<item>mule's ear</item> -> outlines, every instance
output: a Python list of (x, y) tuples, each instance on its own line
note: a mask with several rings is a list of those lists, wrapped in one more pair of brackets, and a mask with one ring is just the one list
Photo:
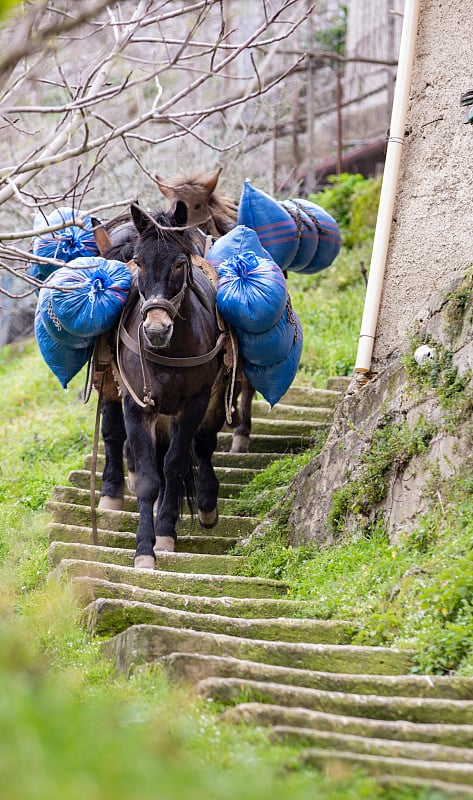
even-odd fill
[(169, 200), (174, 199), (174, 189), (170, 185), (165, 183), (162, 178), (156, 174), (155, 179), (162, 194)]
[(187, 225), (188, 217), (188, 211), (186, 203), (181, 200), (177, 200), (174, 215), (175, 226), (183, 227)]
[(111, 246), (111, 240), (109, 235), (100, 220), (94, 217), (91, 218), (93, 229), (93, 233), (96, 245), (97, 245), (100, 255), (103, 256)]
[(149, 217), (145, 215), (137, 203), (133, 202), (130, 207), (131, 215), (134, 224), (137, 231), (141, 234), (146, 230), (150, 223)]
[(215, 174), (210, 177), (207, 181), (205, 181), (203, 185), (207, 192), (209, 197), (215, 190), (222, 167), (219, 167)]

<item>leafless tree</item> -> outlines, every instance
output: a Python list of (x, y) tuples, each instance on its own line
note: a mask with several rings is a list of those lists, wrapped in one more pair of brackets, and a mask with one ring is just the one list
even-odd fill
[(0, 267), (4, 275), (18, 276), (31, 285), (19, 290), (8, 281), (1, 281), (3, 294), (16, 297), (35, 290), (35, 281), (26, 274), (35, 215), (65, 204), (74, 209), (80, 222), (81, 211), (110, 217), (137, 196), (146, 205), (159, 205), (155, 173), (164, 175), (219, 164), (231, 175), (246, 134), (255, 119), (264, 124), (265, 110), (274, 102), (275, 92), (304, 61), (305, 53), (275, 57), (282, 43), (292, 42), (316, 6), (303, 0), (238, 0), (120, 0), (33, 0), (19, 5), (0, 30), (0, 208)]

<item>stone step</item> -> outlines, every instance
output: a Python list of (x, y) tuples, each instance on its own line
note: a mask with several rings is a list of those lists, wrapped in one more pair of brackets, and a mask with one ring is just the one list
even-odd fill
[(343, 645), (350, 642), (354, 629), (350, 623), (342, 621), (308, 620), (286, 618), (272, 619), (239, 618), (209, 613), (203, 614), (127, 599), (114, 599), (100, 598), (91, 602), (84, 610), (83, 621), (89, 631), (99, 635), (114, 635), (125, 630), (132, 625), (146, 624), (214, 633), (249, 639), (256, 639), (280, 643), (297, 642)]
[[(284, 457), (284, 453), (259, 452), (237, 453), (222, 451), (215, 451), (212, 458), (213, 467), (226, 467), (247, 468), (259, 470), (265, 468), (274, 461)], [(99, 442), (98, 454), (103, 464), (104, 454), (103, 442)], [(91, 455), (86, 455), (88, 467), (91, 462)]]
[[(239, 560), (239, 556), (190, 553), (180, 553), (160, 552), (156, 560), (156, 565), (159, 570), (171, 572), (181, 572), (200, 573), (210, 575), (233, 575)], [(126, 566), (133, 566), (134, 551), (122, 548), (105, 547), (78, 543), (58, 542), (51, 542), (48, 553), (51, 565), (56, 566), (62, 558), (77, 558), (85, 560), (100, 561)]]
[[(220, 482), (229, 482), (241, 484), (247, 484), (260, 470), (260, 468), (241, 467), (229, 465), (215, 467), (215, 474)], [(104, 455), (98, 454), (97, 459), (97, 473), (101, 475), (103, 471), (105, 462)], [(84, 469), (90, 472), (92, 460), (92, 455), (90, 454), (84, 458)]]
[(286, 405), (319, 406), (332, 408), (341, 400), (341, 393), (339, 390), (327, 389), (319, 389), (307, 386), (296, 386), (292, 385), (276, 406), (273, 411), (278, 412), (279, 403)]
[(251, 425), (252, 434), (262, 434), (296, 436), (312, 436), (319, 431), (325, 430), (329, 427), (332, 414), (326, 421), (316, 421), (300, 419), (289, 420), (285, 419), (257, 417), (252, 417), (252, 427)]
[[(422, 797), (431, 798), (438, 798), (438, 800), (444, 800), (445, 797), (451, 797), (455, 800), (459, 800), (473, 797), (471, 786), (454, 783), (446, 783), (440, 780), (417, 778), (406, 776), (381, 775), (376, 778), (376, 784), (396, 792), (400, 798), (400, 790), (405, 796), (405, 788), (419, 789), (423, 792)], [(428, 791), (429, 795), (424, 794)], [(410, 795), (416, 797), (419, 795)]]
[[(195, 683), (209, 677), (250, 679), (337, 692), (350, 692), (386, 696), (427, 697), (450, 698), (456, 700), (473, 700), (473, 678), (457, 676), (383, 675), (349, 674), (314, 671), (269, 665), (227, 657), (181, 653), (174, 653), (161, 660), (170, 680), (177, 682)], [(298, 601), (271, 601), (294, 604)]]
[(261, 702), (240, 704), (228, 709), (222, 716), (222, 720), (229, 723), (241, 722), (261, 726), (277, 726), (281, 725), (311, 729), (406, 742), (414, 742), (433, 743), (469, 749), (473, 740), (473, 726), (432, 723), (414, 723), (403, 720), (390, 721), (316, 711), (300, 707), (288, 707)]
[(254, 418), (278, 420), (285, 424), (289, 421), (302, 419), (314, 422), (329, 423), (333, 417), (333, 407), (290, 404), (279, 404), (271, 410), (269, 404), (263, 400), (253, 400), (252, 405), (252, 414)]
[[(148, 589), (185, 595), (202, 595), (209, 598), (223, 598), (227, 597), (247, 599), (259, 598), (264, 599), (275, 599), (287, 595), (287, 584), (281, 581), (262, 578), (252, 578), (237, 576), (194, 574), (180, 572), (167, 572), (161, 569), (151, 570), (136, 569), (131, 566), (126, 566), (93, 560), (96, 548), (87, 548), (78, 544), (77, 549), (81, 556), (74, 558), (55, 558), (56, 565), (52, 573), (60, 579), (64, 577), (70, 578), (89, 576)], [(55, 548), (59, 557), (60, 544)]]
[(349, 387), (352, 380), (352, 376), (332, 376), (327, 379), (327, 390), (335, 391), (343, 395)]
[[(47, 502), (45, 506), (47, 511), (51, 514), (55, 523), (83, 527), (91, 527), (91, 515), (90, 508), (84, 505), (55, 502)], [(97, 509), (96, 513), (97, 519), (97, 527), (104, 530), (133, 533), (137, 530), (139, 519), (139, 512), (106, 510)], [(247, 517), (225, 516), (221, 515), (217, 524), (211, 531), (213, 536), (224, 536), (239, 537), (249, 535), (259, 521), (256, 517)], [(204, 530), (206, 535), (210, 529), (201, 529), (197, 521), (192, 521), (190, 515), (184, 515), (177, 527), (178, 536), (191, 535), (198, 535), (197, 530)]]
[[(195, 553), (221, 555), (228, 554), (240, 539), (236, 537), (226, 536), (210, 536), (202, 532), (197, 535), (187, 535), (179, 536), (176, 546), (176, 553)], [(92, 528), (58, 523), (50, 523), (47, 527), (47, 534), (50, 542), (56, 541), (74, 543), (80, 543), (93, 545), (93, 535)], [(97, 529), (98, 544), (103, 547), (122, 548), (129, 549), (134, 551), (136, 547), (136, 534), (128, 532), (117, 532), (105, 529)]]
[[(57, 486), (53, 488), (52, 495), (53, 502), (66, 503), (74, 505), (82, 505), (90, 508), (90, 489), (82, 488), (71, 486)], [(233, 516), (234, 512), (238, 505), (236, 499), (219, 499), (218, 505), (220, 514), (224, 516)], [(138, 509), (135, 495), (125, 495), (123, 499), (123, 510), (137, 513)], [(96, 508), (100, 499), (100, 492), (96, 490), (95, 494)], [(90, 472), (87, 473), (90, 479)]]
[(467, 748), (446, 746), (432, 743), (398, 741), (391, 739), (380, 739), (312, 729), (281, 725), (275, 726), (271, 733), (271, 739), (296, 745), (300, 744), (321, 749), (348, 751), (360, 754), (417, 759), (428, 761), (438, 761), (459, 762), (473, 764), (473, 748)]
[(147, 663), (174, 652), (185, 652), (227, 656), (265, 663), (304, 669), (354, 673), (399, 674), (408, 671), (412, 666), (412, 654), (390, 648), (343, 645), (315, 644), (275, 642), (188, 630), (184, 631), (175, 628), (141, 624), (133, 626), (103, 643), (104, 653), (126, 671), (130, 670), (134, 663)]
[[(68, 476), (68, 481), (75, 487), (90, 491), (90, 476), (91, 474), (89, 470), (72, 470)], [(244, 485), (240, 483), (222, 483), (221, 481), (219, 489), (219, 501), (234, 498), (239, 495)], [(101, 474), (97, 472), (96, 479), (96, 487), (99, 491), (102, 486), (102, 481)]]
[[(286, 454), (293, 452), (299, 452), (312, 446), (314, 442), (314, 438), (313, 433), (294, 434), (286, 433), (268, 433), (265, 435), (252, 430), (250, 441), (250, 453), (268, 453), (266, 452)], [(219, 433), (217, 440), (217, 445), (216, 452), (227, 452), (231, 449), (233, 432), (228, 431)], [(328, 426), (321, 426), (321, 430), (325, 430)]]
[(257, 701), (263, 696), (272, 704), (304, 708), (337, 714), (395, 721), (402, 720), (419, 723), (430, 723), (435, 722), (458, 725), (473, 725), (473, 701), (460, 701), (431, 698), (391, 697), (327, 691), (252, 680), (245, 680), (237, 678), (217, 678), (210, 677), (198, 683), (197, 688), (200, 695), (229, 704), (236, 703), (243, 693), (250, 703), (252, 699)]
[[(73, 592), (80, 605), (84, 607), (93, 601), (100, 598), (122, 599), (143, 602), (174, 609), (202, 614), (214, 614), (248, 619), (257, 618), (262, 619), (297, 616), (302, 617), (304, 611), (310, 610), (310, 604), (299, 601), (271, 598), (208, 597), (201, 595), (178, 594), (157, 589), (150, 589), (135, 585), (97, 577), (89, 577), (86, 569), (84, 575), (73, 576), (81, 570), (70, 569), (69, 575), (72, 579)], [(254, 662), (240, 662), (236, 659), (228, 659), (238, 664), (242, 663), (249, 664), (253, 669), (253, 675), (261, 665)], [(187, 679), (196, 682), (207, 675), (199, 674), (200, 676)], [(178, 654), (184, 658), (192, 658), (192, 655)], [(186, 679), (186, 672), (184, 667), (184, 677), (178, 672), (180, 678)], [(208, 656), (194, 656), (198, 658), (213, 658)], [(72, 562), (76, 565), (88, 562)], [(64, 570), (62, 574), (67, 574), (69, 570)]]
[(338, 768), (359, 768), (374, 776), (390, 774), (394, 776), (403, 775), (428, 780), (438, 780), (466, 785), (473, 787), (473, 764), (426, 761), (417, 759), (386, 757), (352, 753), (353, 752), (325, 750), (316, 748), (311, 748), (301, 752), (300, 760), (306, 766), (319, 769), (326, 769), (330, 761), (336, 760)]

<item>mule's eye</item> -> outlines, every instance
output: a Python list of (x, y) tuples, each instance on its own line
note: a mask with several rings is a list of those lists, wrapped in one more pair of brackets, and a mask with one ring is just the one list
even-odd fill
[(201, 203), (199, 203), (194, 206), (194, 210), (199, 210), (201, 207)]

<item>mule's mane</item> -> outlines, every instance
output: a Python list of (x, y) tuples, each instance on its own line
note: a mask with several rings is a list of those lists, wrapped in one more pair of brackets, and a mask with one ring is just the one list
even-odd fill
[[(189, 229), (183, 228), (177, 228), (172, 215), (162, 210), (158, 210), (150, 215), (150, 220), (148, 225), (141, 235), (141, 241), (144, 243), (155, 239), (156, 237), (164, 242), (178, 246), (187, 255), (191, 255), (195, 250), (193, 238)], [(158, 224), (154, 225), (152, 220)]]

